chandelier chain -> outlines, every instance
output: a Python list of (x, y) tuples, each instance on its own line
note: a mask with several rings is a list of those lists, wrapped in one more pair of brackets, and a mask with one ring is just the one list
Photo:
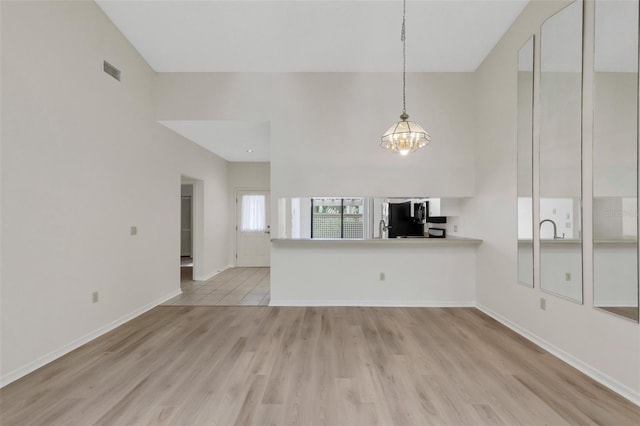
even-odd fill
[(406, 31), (405, 27), (406, 15), (406, 0), (403, 0), (403, 14), (401, 36), (401, 40), (403, 44), (403, 73), (402, 77), (403, 79), (403, 114), (406, 114)]

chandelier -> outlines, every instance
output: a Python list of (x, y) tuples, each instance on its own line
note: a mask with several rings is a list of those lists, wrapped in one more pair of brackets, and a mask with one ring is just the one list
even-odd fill
[(380, 146), (405, 156), (423, 147), (429, 143), (431, 139), (430, 135), (418, 124), (413, 121), (408, 121), (409, 116), (406, 111), (406, 32), (405, 28), (406, 14), (406, 0), (403, 0), (403, 15), (401, 35), (401, 39), (403, 46), (403, 68), (402, 79), (403, 83), (402, 88), (403, 108), (400, 116), (400, 120), (391, 126), (383, 136), (382, 135)]

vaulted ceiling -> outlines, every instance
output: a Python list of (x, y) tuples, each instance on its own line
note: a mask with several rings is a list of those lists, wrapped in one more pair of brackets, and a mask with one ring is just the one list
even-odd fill
[[(283, 1), (261, 0), (250, 1), (238, 0), (96, 0), (99, 6), (156, 72), (398, 72), (402, 70), (402, 46), (400, 38), (403, 4), (401, 0), (384, 1), (378, 0), (309, 0)], [(407, 72), (474, 72), (527, 4), (527, 0), (413, 0), (407, 2)], [(177, 120), (161, 122), (167, 127), (229, 161), (270, 161), (269, 123)]]
[[(116, 0), (97, 0), (98, 4), (112, 21), (157, 72), (389, 72), (401, 70), (401, 50), (400, 33), (402, 18), (402, 1), (301, 0), (293, 1), (260, 0), (256, 1)], [(407, 2), (407, 71), (434, 72), (474, 72), (526, 5), (527, 0), (419, 0)]]

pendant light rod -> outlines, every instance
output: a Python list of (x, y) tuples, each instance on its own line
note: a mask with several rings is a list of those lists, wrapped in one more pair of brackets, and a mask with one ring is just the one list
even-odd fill
[(406, 0), (403, 0), (403, 13), (401, 35), (401, 40), (403, 44), (403, 76), (402, 74), (403, 82), (403, 112), (401, 117), (406, 116), (403, 120), (405, 120), (409, 117), (406, 113)]

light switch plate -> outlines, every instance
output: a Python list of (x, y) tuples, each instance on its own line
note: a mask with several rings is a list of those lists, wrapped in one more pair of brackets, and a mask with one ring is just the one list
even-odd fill
[(131, 226), (130, 229), (130, 235), (133, 236), (137, 235), (137, 226)]

